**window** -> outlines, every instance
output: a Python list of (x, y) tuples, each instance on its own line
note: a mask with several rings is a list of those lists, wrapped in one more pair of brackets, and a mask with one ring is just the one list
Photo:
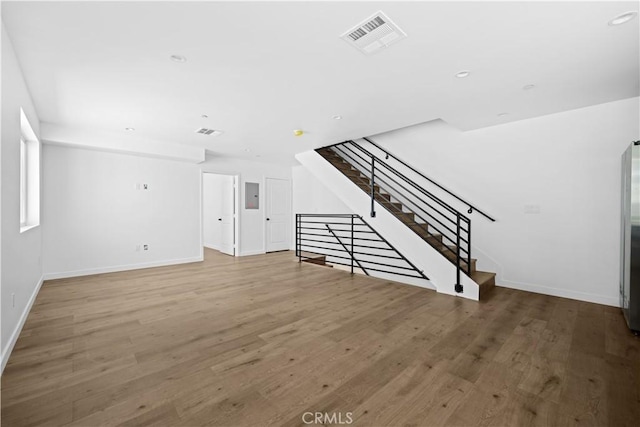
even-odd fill
[(20, 142), (20, 226), (24, 228), (27, 224), (27, 171), (28, 167), (27, 160), (27, 144), (24, 138), (21, 137)]
[(19, 162), (20, 174), (19, 178), (20, 192), (20, 216), (19, 220), (20, 232), (24, 232), (39, 225), (40, 217), (40, 144), (23, 110), (21, 108), (21, 135), (19, 143)]

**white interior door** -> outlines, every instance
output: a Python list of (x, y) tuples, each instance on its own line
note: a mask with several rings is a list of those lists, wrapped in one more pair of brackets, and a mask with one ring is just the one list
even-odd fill
[(226, 254), (235, 256), (235, 208), (236, 204), (235, 199), (235, 177), (231, 176), (223, 176), (221, 182), (221, 193), (220, 214), (218, 221), (220, 227), (219, 237), (220, 235), (220, 251)]
[(268, 178), (266, 180), (266, 197), (265, 210), (266, 214), (265, 218), (266, 222), (266, 239), (265, 248), (267, 252), (286, 250), (290, 249), (290, 222), (291, 213), (290, 190), (290, 182), (287, 180)]
[(204, 246), (216, 250), (220, 250), (220, 246), (221, 238), (220, 234), (221, 230), (221, 224), (218, 220), (221, 216), (221, 200), (222, 182), (223, 176), (210, 173), (203, 173), (203, 242)]

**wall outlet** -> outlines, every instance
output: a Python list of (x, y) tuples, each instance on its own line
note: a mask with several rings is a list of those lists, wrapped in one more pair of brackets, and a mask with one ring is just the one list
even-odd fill
[(148, 245), (146, 244), (143, 245), (143, 250), (146, 251), (149, 249)]

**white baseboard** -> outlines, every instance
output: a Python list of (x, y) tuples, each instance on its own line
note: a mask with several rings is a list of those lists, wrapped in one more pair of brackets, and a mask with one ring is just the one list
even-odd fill
[(203, 261), (203, 256), (199, 255), (199, 256), (187, 258), (170, 260), (158, 261), (144, 263), (123, 265), (90, 269), (51, 273), (47, 273), (43, 276), (45, 280), (49, 280), (67, 278), (100, 274), (133, 270), (157, 267), (190, 263)]
[(212, 244), (204, 243), (204, 245), (203, 246), (210, 249), (217, 250), (219, 251), (220, 249), (220, 247)]
[(44, 275), (40, 279), (28, 301), (20, 317), (19, 321), (11, 335), (6, 347), (2, 352), (1, 359), (0, 376), (4, 370), (13, 349), (18, 339), (33, 305), (44, 281)]
[(619, 299), (616, 297), (612, 297), (570, 290), (555, 288), (532, 284), (511, 281), (502, 279), (499, 284), (497, 282), (495, 286), (498, 286), (525, 291), (553, 296), (606, 305), (610, 306), (619, 307)]
[(263, 250), (254, 250), (252, 251), (242, 251), (240, 254), (240, 256), (249, 256), (256, 255), (265, 254), (265, 251)]

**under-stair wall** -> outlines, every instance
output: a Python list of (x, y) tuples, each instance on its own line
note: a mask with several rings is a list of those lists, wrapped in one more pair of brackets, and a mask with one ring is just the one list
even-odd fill
[(429, 283), (420, 284), (419, 286), (434, 288), (439, 292), (463, 297), (475, 300), (479, 299), (479, 286), (466, 275), (461, 275), (461, 283), (465, 289), (463, 293), (456, 293), (454, 287), (456, 283), (456, 267), (437, 251), (408, 228), (398, 219), (382, 207), (377, 205), (375, 218), (369, 216), (371, 202), (370, 197), (315, 151), (310, 151), (296, 155), (297, 160), (308, 170), (328, 187), (338, 198), (354, 212), (362, 216), (382, 235), (418, 268), (422, 270), (430, 278)]

